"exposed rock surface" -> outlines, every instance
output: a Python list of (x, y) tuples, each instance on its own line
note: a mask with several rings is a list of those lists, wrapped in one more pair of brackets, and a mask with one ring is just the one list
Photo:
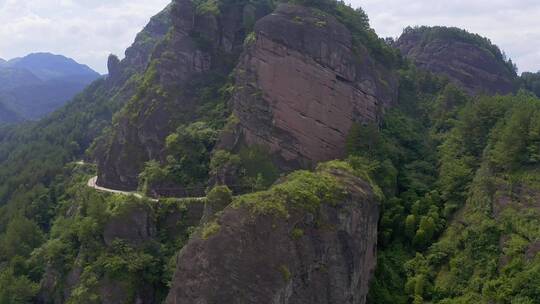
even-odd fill
[[(517, 87), (517, 75), (504, 61), (503, 57), (499, 58), (500, 52), (495, 46), (491, 45), (492, 51), (477, 43), (473, 43), (469, 38), (482, 39), (474, 34), (464, 34), (460, 29), (439, 27), (429, 28), (423, 27), (418, 29), (411, 29), (405, 32), (397, 41), (395, 45), (405, 57), (410, 59), (419, 67), (434, 73), (445, 75), (452, 81), (459, 85), (471, 94), (506, 94), (514, 92)], [(443, 31), (449, 33), (457, 33), (465, 35), (460, 37), (447, 34), (439, 34)]]
[(256, 37), (252, 37), (251, 45), (244, 53), (236, 70), (236, 92), (233, 98), (234, 113), (240, 121), (236, 140), (225, 139), (230, 143), (235, 141), (237, 145), (262, 145), (268, 147), (282, 169), (292, 169), (300, 167), (309, 167), (314, 163), (344, 156), (346, 136), (353, 123), (376, 122), (384, 110), (396, 101), (397, 81), (394, 75), (371, 58), (365, 48), (353, 46), (351, 34), (347, 28), (330, 16), (318, 14), (311, 8), (282, 4), (274, 13), (263, 18), (255, 26)]
[[(208, 13), (200, 13), (194, 3), (189, 0), (176, 0), (170, 8), (172, 28), (167, 39), (158, 45), (151, 55), (154, 65), (147, 75), (153, 75), (151, 79), (153, 92), (145, 92), (144, 96), (138, 96), (119, 116), (113, 133), (100, 154), (98, 183), (103, 186), (124, 190), (134, 190), (138, 184), (138, 175), (142, 170), (145, 162), (151, 159), (162, 159), (165, 140), (166, 136), (172, 133), (179, 125), (194, 120), (198, 97), (196, 86), (200, 87), (214, 75), (226, 75), (233, 69), (232, 65), (241, 51), (246, 33), (245, 26), (246, 6), (232, 5), (222, 9), (219, 15)], [(253, 15), (249, 17), (255, 19), (269, 12), (263, 8), (253, 8)]]
[(138, 245), (150, 240), (156, 235), (156, 231), (155, 222), (152, 218), (152, 212), (148, 206), (141, 205), (133, 208), (124, 214), (114, 217), (106, 224), (103, 235), (106, 246), (111, 246), (115, 240), (122, 240), (133, 245)]
[(111, 85), (120, 85), (135, 73), (141, 73), (146, 69), (151, 57), (153, 51), (157, 44), (161, 42), (172, 26), (171, 19), (172, 3), (151, 19), (149, 23), (145, 27), (137, 36), (134, 42), (125, 52), (125, 58), (121, 61), (115, 60), (116, 56), (112, 55), (109, 59), (108, 66)]
[(372, 276), (376, 261), (377, 224), (379, 212), (378, 204), (368, 184), (350, 174), (334, 170), (333, 175), (346, 187), (347, 197), (336, 204), (323, 204), (316, 215), (303, 212), (293, 212), (290, 217), (255, 214), (244, 207), (228, 207), (218, 221), (220, 229), (206, 240), (194, 236), (180, 254), (177, 261), (177, 268), (167, 300), (170, 304), (259, 303), (295, 303), (356, 304), (365, 303), (369, 280)]

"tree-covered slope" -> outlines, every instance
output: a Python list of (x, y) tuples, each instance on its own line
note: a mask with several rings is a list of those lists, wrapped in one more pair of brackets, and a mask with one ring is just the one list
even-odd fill
[[(7, 205), (19, 200), (22, 207), (29, 204), (28, 200), (35, 198), (40, 189), (45, 190), (57, 174), (61, 173), (63, 165), (70, 161), (82, 159), (85, 151), (93, 141), (110, 123), (112, 115), (125, 103), (126, 97), (131, 95), (138, 80), (137, 72), (141, 70), (130, 65), (130, 69), (121, 68), (120, 72), (125, 76), (120, 79), (110, 78), (97, 80), (87, 88), (66, 106), (38, 122), (25, 124), (15, 127), (7, 127), (0, 129), (0, 160), (2, 164), (0, 171), (0, 205)], [(138, 40), (134, 43), (150, 48), (147, 44), (156, 44), (165, 35), (167, 31), (155, 31), (151, 28), (146, 28), (143, 32), (145, 36), (150, 37), (145, 39), (146, 44)], [(132, 48), (130, 54), (122, 62), (136, 59), (140, 65), (148, 64), (149, 54), (143, 49)], [(166, 18), (164, 22), (153, 21), (159, 24), (170, 22)], [(8, 208), (3, 206), (2, 213), (6, 212)], [(16, 199), (20, 196), (25, 199)]]
[(371, 159), (366, 165), (372, 169), (375, 180), (386, 193), (379, 225), (379, 263), (369, 299), (370, 303), (534, 303), (539, 300), (535, 284), (536, 255), (535, 214), (538, 202), (538, 152), (540, 148), (538, 133), (538, 113), (540, 100), (528, 93), (522, 92), (515, 96), (477, 97), (471, 98), (453, 85), (413, 69), (402, 73), (401, 108), (386, 115), (381, 130), (374, 127), (360, 127), (350, 134), (351, 153)]
[[(266, 189), (279, 175), (263, 148), (246, 148), (233, 154), (223, 151), (215, 155), (225, 156), (225, 162), (209, 158), (219, 130), (224, 127), (230, 110), (225, 107), (231, 93), (228, 75), (243, 49), (248, 30), (256, 19), (273, 9), (273, 4), (264, 2), (239, 6), (235, 3), (223, 2), (194, 3), (178, 1), (152, 20), (127, 53), (127, 58), (120, 62), (114, 55), (109, 58), (110, 76), (94, 83), (68, 105), (40, 122), (2, 129), (0, 184), (2, 226), (0, 258), (2, 262), (0, 296), (8, 302), (49, 301), (117, 301), (118, 297), (128, 299), (148, 296), (151, 302), (162, 299), (167, 290), (167, 281), (172, 278), (174, 255), (181, 247), (189, 230), (173, 225), (171, 233), (157, 227), (157, 234), (145, 228), (139, 231), (141, 222), (129, 209), (112, 211), (118, 207), (129, 205), (129, 198), (96, 195), (95, 190), (86, 187), (86, 180), (96, 171), (67, 164), (83, 158), (86, 150), (93, 157), (110, 157), (111, 153), (100, 144), (109, 140), (111, 134), (121, 139), (118, 126), (122, 121), (143, 122), (152, 111), (162, 107), (180, 125), (166, 133), (170, 165), (167, 173), (183, 181), (204, 181), (204, 188), (211, 174), (218, 180), (222, 165), (239, 158), (240, 192)], [(395, 55), (365, 25), (365, 15), (339, 3), (341, 16), (348, 26), (358, 25), (354, 39), (358, 45), (371, 43), (366, 49), (390, 67)], [(186, 90), (181, 92), (175, 90), (188, 74), (181, 72), (193, 68), (184, 63), (186, 49), (194, 51), (195, 69), (207, 70), (205, 51), (216, 58), (202, 79), (188, 79)], [(141, 177), (145, 186), (159, 179), (163, 158), (156, 158), (157, 164), (149, 162)], [(193, 19), (182, 17), (188, 11), (178, 5), (194, 6), (195, 24), (186, 25), (197, 30), (188, 33), (177, 31)], [(204, 28), (215, 20), (234, 21), (233, 29), (245, 29), (240, 32), (223, 27)], [(136, 229), (136, 238), (143, 237), (144, 247), (130, 241), (132, 234), (122, 234), (125, 229)], [(152, 215), (168, 211), (150, 204)], [(304, 195), (296, 185), (290, 194), (293, 201), (296, 195)], [(193, 96), (194, 108), (185, 107), (186, 97)], [(170, 204), (171, 211), (184, 210), (182, 205)], [(207, 45), (209, 37), (219, 42), (218, 46)], [(324, 193), (316, 191), (312, 194), (327, 199)], [(367, 275), (362, 280), (365, 289), (368, 279)], [(169, 222), (157, 221), (158, 227)], [(101, 135), (95, 146), (90, 144)], [(358, 273), (370, 272), (360, 268)], [(132, 124), (126, 131), (133, 132)], [(189, 225), (198, 226), (198, 220)], [(114, 242), (117, 237), (125, 241)], [(377, 230), (372, 223), (369, 228)], [(172, 218), (171, 224), (179, 220)], [(280, 269), (274, 269), (281, 276)], [(128, 260), (118, 260), (122, 256)]]
[[(0, 128), (0, 303), (231, 303), (236, 302), (322, 303), (535, 303), (539, 301), (537, 212), (539, 199), (540, 100), (524, 91), (514, 96), (473, 96), (470, 88), (404, 60), (370, 28), (365, 12), (332, 0), (278, 2), (266, 1), (201, 1), (177, 0), (152, 19), (120, 61), (114, 54), (109, 57), (109, 77), (95, 81), (71, 102), (42, 121)], [(426, 45), (448, 38), (471, 47), (474, 54), (491, 56), (502, 75), (514, 80), (516, 75), (500, 51), (485, 39), (456, 29), (434, 30), (419, 31)], [(100, 191), (86, 184), (97, 175), (99, 185), (114, 190), (138, 191), (139, 197)], [(533, 89), (534, 77), (525, 82)], [(317, 164), (337, 157), (341, 160)]]

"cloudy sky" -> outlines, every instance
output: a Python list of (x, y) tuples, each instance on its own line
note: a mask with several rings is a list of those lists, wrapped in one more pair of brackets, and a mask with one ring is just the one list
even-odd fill
[[(111, 53), (122, 55), (126, 47), (130, 45), (136, 34), (146, 23), (150, 17), (160, 11), (171, 0), (0, 0), (0, 58), (8, 59), (38, 51), (46, 51), (65, 55), (88, 65), (102, 73), (106, 73), (106, 57)], [(372, 27), (382, 36), (397, 37), (406, 25), (445, 25), (461, 27), (488, 37), (505, 51), (517, 64), (521, 71), (540, 71), (540, 1), (534, 0), (350, 0), (353, 6), (362, 6), (370, 16)]]
[(101, 73), (106, 73), (106, 63), (108, 55), (112, 53), (123, 56), (125, 50), (132, 42), (137, 32), (141, 30), (150, 18), (166, 6), (171, 0), (0, 0), (0, 58), (9, 59), (37, 51), (45, 51), (65, 55), (90, 66)]
[(492, 42), (500, 47), (517, 65), (520, 71), (540, 71), (540, 1), (536, 0), (352, 0), (353, 6), (362, 6), (369, 16), (372, 26), (381, 37), (398, 37), (403, 28), (409, 25), (437, 25), (456, 26), (481, 35), (490, 38)]

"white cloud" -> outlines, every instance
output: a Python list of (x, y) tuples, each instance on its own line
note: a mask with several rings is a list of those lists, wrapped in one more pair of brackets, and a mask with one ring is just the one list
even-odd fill
[(122, 56), (125, 50), (132, 42), (135, 36), (146, 24), (151, 16), (155, 15), (168, 4), (170, 0), (64, 0), (0, 0), (0, 19), (3, 23), (0, 27), (0, 57), (6, 59), (25, 55), (29, 53), (43, 51), (65, 55), (90, 66), (101, 73), (106, 73), (106, 61), (108, 55), (112, 53)]
[(517, 64), (520, 71), (540, 71), (540, 27), (538, 27), (538, 18), (540, 14), (540, 1), (534, 0), (431, 0), (351, 0), (352, 5), (356, 7), (361, 6), (369, 15), (372, 26), (381, 37), (398, 37), (405, 26), (424, 25), (442, 25), (459, 27), (486, 37), (496, 44)]

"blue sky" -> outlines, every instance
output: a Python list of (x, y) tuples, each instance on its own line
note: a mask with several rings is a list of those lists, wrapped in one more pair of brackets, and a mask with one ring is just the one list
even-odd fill
[[(125, 50), (132, 42), (136, 34), (147, 23), (149, 18), (166, 6), (170, 0), (0, 0), (0, 58), (8, 59), (38, 51), (46, 51), (65, 55), (90, 66), (101, 73), (106, 73), (106, 58), (111, 53), (122, 56)], [(397, 37), (406, 25), (445, 25), (461, 27), (489, 38), (503, 49), (517, 64), (520, 71), (540, 71), (540, 1), (536, 0), (360, 0), (350, 0), (352, 6), (362, 6), (369, 16), (373, 28), (382, 36)]]

